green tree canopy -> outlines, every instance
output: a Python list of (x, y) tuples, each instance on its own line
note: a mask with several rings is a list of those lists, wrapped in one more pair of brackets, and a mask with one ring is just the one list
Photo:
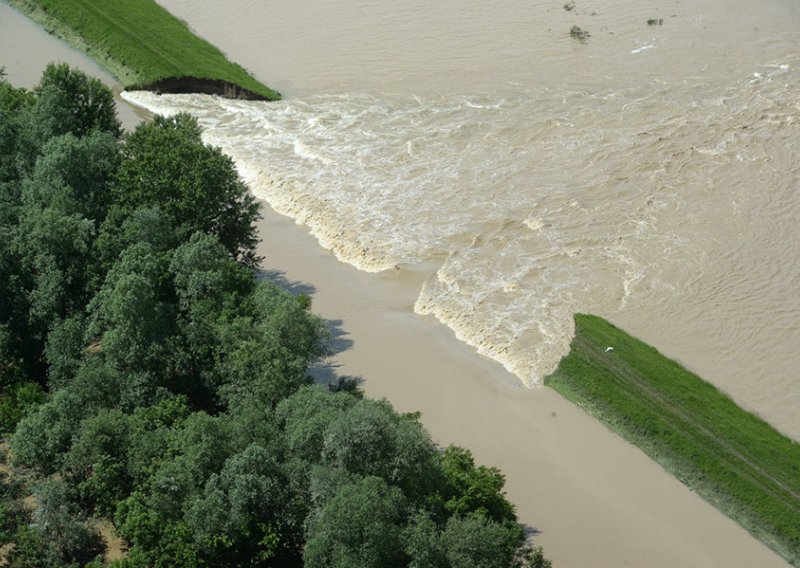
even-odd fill
[(113, 367), (123, 371), (153, 372), (166, 378), (170, 376), (169, 365), (168, 347), (170, 340), (177, 332), (175, 328), (175, 306), (169, 301), (170, 293), (167, 268), (169, 259), (147, 243), (139, 243), (126, 250), (109, 273), (103, 285), (88, 307), (89, 312), (88, 339), (99, 342), (103, 355)]
[(382, 478), (368, 477), (344, 487), (310, 521), (304, 553), (305, 566), (309, 568), (335, 567), (340, 568), (381, 568), (403, 565), (405, 558), (402, 551), (401, 536), (406, 514), (407, 503), (400, 490), (387, 484)]
[(289, 507), (291, 496), (282, 467), (267, 450), (254, 443), (241, 452), (230, 457), (225, 463), (220, 473), (211, 475), (203, 491), (195, 495), (188, 503), (186, 517), (188, 525), (200, 547), (209, 558), (220, 563), (227, 560), (231, 564), (242, 564), (253, 558), (263, 562), (270, 560), (275, 562), (282, 557), (295, 564), (299, 557), (300, 543), (292, 541), (290, 534), (299, 534), (298, 527), (292, 527), (292, 522), (302, 526), (302, 519), (295, 518)]
[(9, 446), (16, 465), (27, 469), (35, 480), (34, 511), (29, 517), (21, 503), (23, 483), (13, 496), (0, 475), (0, 555), (11, 568), (101, 566), (103, 544), (94, 527), (96, 520), (110, 520), (128, 547), (115, 568), (229, 567), (367, 567), (374, 566), (547, 568), (540, 551), (526, 549), (523, 532), (503, 492), (504, 476), (496, 469), (476, 465), (469, 451), (459, 448), (437, 449), (415, 415), (398, 414), (387, 401), (367, 400), (350, 379), (329, 386), (312, 384), (308, 368), (327, 353), (327, 323), (310, 312), (310, 297), (291, 294), (267, 279), (258, 280), (254, 271), (257, 209), (229, 158), (203, 143), (197, 122), (186, 115), (159, 117), (122, 137), (109, 89), (78, 71), (57, 64), (49, 67), (34, 91), (14, 89), (0, 77), (0, 415), (0, 429), (13, 432)]
[(98, 227), (105, 217), (110, 197), (109, 192), (110, 183), (118, 167), (120, 154), (117, 140), (107, 132), (91, 131), (80, 139), (71, 133), (53, 138), (45, 144), (30, 177), (23, 185), (23, 198), (27, 203), (44, 208), (51, 207), (65, 214), (79, 214), (84, 218), (94, 220)]
[(49, 64), (45, 70), (39, 83), (34, 89), (31, 97), (16, 96), (16, 101), (7, 103), (16, 105), (19, 115), (18, 163), (23, 171), (30, 171), (45, 144), (54, 137), (70, 133), (80, 138), (94, 131), (102, 131), (118, 138), (122, 131), (118, 120), (112, 92), (102, 82), (64, 64)]
[(140, 207), (160, 207), (173, 220), (175, 229), (180, 239), (185, 240), (198, 231), (214, 235), (233, 258), (252, 266), (257, 260), (254, 250), (257, 241), (254, 223), (259, 217), (258, 205), (239, 178), (232, 161), (218, 149), (203, 144), (196, 120), (184, 113), (171, 118), (157, 117), (152, 122), (141, 125), (128, 138), (124, 147), (124, 158), (118, 173), (114, 191), (114, 204), (125, 216)]
[(325, 463), (357, 475), (380, 477), (403, 489), (407, 496), (417, 498), (430, 492), (438, 480), (435, 458), (435, 448), (428, 435), (416, 420), (396, 413), (386, 401), (360, 400), (353, 407), (330, 424), (325, 433), (322, 456)]

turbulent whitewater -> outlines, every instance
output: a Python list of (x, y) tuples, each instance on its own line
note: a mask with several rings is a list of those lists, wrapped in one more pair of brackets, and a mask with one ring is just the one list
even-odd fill
[(567, 351), (573, 333), (572, 314), (579, 310), (606, 316), (672, 353), (797, 438), (800, 428), (794, 409), (800, 399), (795, 381), (800, 330), (798, 223), (800, 216), (798, 144), (800, 137), (800, 59), (777, 48), (760, 59), (693, 75), (697, 62), (687, 58), (683, 75), (673, 69), (663, 73), (644, 67), (640, 76), (627, 74), (641, 58), (665, 49), (663, 43), (646, 38), (619, 49), (619, 62), (598, 79), (525, 81), (429, 88), (338, 90), (299, 94), (277, 103), (242, 102), (197, 95), (126, 94), (127, 100), (161, 114), (188, 112), (199, 118), (207, 140), (231, 156), (254, 193), (278, 211), (309, 227), (320, 243), (344, 261), (368, 271), (396, 270), (422, 263), (436, 267), (421, 289), (415, 308), (419, 314), (431, 314), (484, 355), (500, 362), (529, 386), (538, 385)]

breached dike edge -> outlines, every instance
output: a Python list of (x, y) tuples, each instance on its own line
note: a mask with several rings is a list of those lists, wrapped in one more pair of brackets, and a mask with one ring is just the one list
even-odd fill
[(271, 101), (280, 99), (282, 95), (256, 79), (244, 68), (228, 59), (218, 48), (195, 34), (184, 21), (178, 19), (154, 0), (119, 0), (99, 5), (88, 0), (7, 0), (10, 5), (44, 28), (49, 33), (61, 39), (74, 48), (81, 51), (104, 67), (121, 82), (126, 90), (146, 90), (158, 93), (191, 93), (215, 95), (235, 99)]
[(135, 90), (148, 91), (158, 94), (203, 94), (219, 96), (230, 99), (235, 99), (255, 101), (262, 101), (271, 100), (239, 85), (219, 79), (183, 76), (164, 78), (148, 84), (128, 86), (128, 90)]

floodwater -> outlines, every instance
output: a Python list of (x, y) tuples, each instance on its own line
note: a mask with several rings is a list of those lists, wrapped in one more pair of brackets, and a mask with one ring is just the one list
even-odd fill
[[(234, 157), (254, 192), (279, 211), (302, 223), (340, 259), (366, 271), (396, 270), (425, 263), (435, 267), (420, 291), (414, 310), (436, 317), (480, 353), (503, 364), (528, 386), (537, 387), (567, 351), (573, 332), (572, 313), (587, 312), (603, 315), (686, 365), (796, 439), (800, 438), (798, 367), (800, 363), (800, 207), (799, 180), (800, 5), (795, 0), (606, 1), (576, 1), (570, 10), (562, 2), (529, 0), (412, 2), (317, 0), (308, 2), (163, 0), (162, 4), (286, 96), (280, 103), (237, 102), (202, 96), (130, 95), (132, 101), (158, 112), (190, 111), (201, 119), (208, 139)], [(584, 43), (569, 36), (572, 25), (590, 32)]]
[(86, 73), (101, 80), (114, 91), (119, 119), (126, 129), (131, 129), (149, 114), (141, 109), (130, 106), (119, 98), (122, 86), (110, 73), (80, 52), (69, 47), (4, 2), (0, 0), (0, 68), (4, 68), (8, 79), (12, 84), (18, 87), (32, 88), (37, 84), (46, 65), (52, 62), (64, 62), (80, 69)]
[[(228, 3), (164, 0), (165, 5), (287, 97), (276, 104), (237, 103), (205, 97), (130, 97), (165, 111), (190, 110), (210, 129), (206, 135), (233, 155), (257, 194), (312, 229), (315, 236), (342, 259), (375, 275), (337, 261), (300, 227), (267, 209), (259, 228), (267, 270), (298, 290), (314, 293), (314, 311), (333, 321), (339, 352), (329, 363), (337, 374), (363, 375), (368, 396), (388, 398), (400, 412), (418, 411), (437, 443), (468, 446), (480, 463), (502, 468), (509, 498), (557, 566), (697, 566), (786, 566), (785, 562), (634, 448), (550, 389), (526, 388), (492, 360), (480, 358), (444, 328), (410, 312), (432, 313), (483, 352), (515, 369), (519, 378), (534, 386), (567, 346), (572, 309), (601, 312), (709, 378), (798, 438), (797, 395), (790, 373), (797, 337), (796, 199), (791, 193), (794, 178), (797, 9), (788, 1), (755, 6), (721, 0), (670, 9), (652, 2), (577, 4), (572, 11), (540, 2), (484, 5), (444, 0), (435, 6), (333, 1), (286, 4), (263, 0)], [(58, 59), (89, 67), (93, 64), (8, 9), (0, 0), (0, 52), (12, 80), (34, 82), (47, 60)], [(572, 24), (591, 32), (585, 45), (568, 37)], [(662, 26), (647, 27), (650, 18), (663, 18)]]

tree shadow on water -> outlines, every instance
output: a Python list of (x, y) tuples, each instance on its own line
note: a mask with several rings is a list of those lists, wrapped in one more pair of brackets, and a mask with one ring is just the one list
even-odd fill
[[(343, 379), (357, 385), (363, 384), (363, 379), (359, 377), (342, 376), (338, 371), (342, 364), (331, 361), (331, 357), (350, 349), (354, 344), (348, 333), (343, 328), (343, 320), (324, 320), (329, 333), (327, 344), (328, 356), (314, 364), (308, 370), (308, 374), (314, 379), (315, 383), (328, 385), (333, 389), (341, 387)], [(257, 272), (258, 281), (268, 280), (283, 289), (295, 295), (303, 294), (312, 298), (317, 288), (310, 283), (291, 280), (287, 277), (285, 272), (277, 269), (262, 269)]]
[(353, 340), (349, 337), (349, 333), (343, 329), (343, 322), (340, 318), (336, 320), (324, 320), (329, 331), (328, 348), (330, 355), (336, 355), (350, 349), (354, 344)]
[(537, 536), (541, 535), (543, 531), (538, 528), (524, 523), (520, 523), (523, 529), (526, 538), (530, 539)]
[(256, 277), (258, 281), (269, 280), (279, 287), (295, 295), (304, 294), (311, 297), (316, 291), (316, 287), (310, 283), (291, 280), (287, 278), (285, 272), (277, 269), (261, 269), (257, 271)]
[(349, 338), (349, 333), (344, 330), (342, 320), (324, 320), (329, 332), (327, 344), (328, 354), (325, 358), (310, 367), (308, 371), (310, 376), (319, 384), (337, 385), (344, 378), (355, 380), (359, 384), (364, 380), (360, 378), (346, 377), (337, 372), (341, 364), (331, 360), (331, 357), (346, 351), (351, 348), (354, 344), (353, 340)]

